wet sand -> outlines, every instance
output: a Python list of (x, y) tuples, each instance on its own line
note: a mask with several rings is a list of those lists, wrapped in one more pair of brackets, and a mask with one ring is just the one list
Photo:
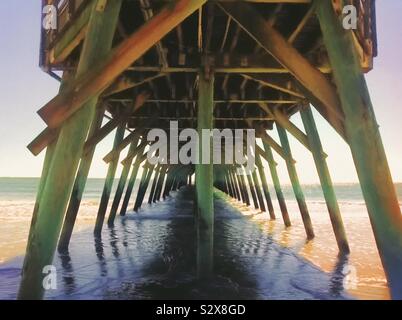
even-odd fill
[[(304, 232), (295, 203), (288, 202), (293, 224), (292, 228), (284, 229), (278, 208), (276, 221), (269, 221), (267, 215), (250, 209), (218, 192), (215, 202), (216, 213), (215, 236), (215, 278), (207, 285), (198, 283), (195, 278), (195, 247), (192, 190), (186, 187), (167, 201), (151, 206), (146, 205), (138, 214), (130, 214), (124, 218), (118, 218), (114, 229), (105, 228), (101, 240), (94, 240), (92, 233), (93, 220), (90, 211), (97, 209), (96, 204), (81, 218), (73, 237), (69, 255), (57, 255), (54, 262), (58, 271), (59, 289), (46, 295), (50, 299), (141, 299), (166, 298), (171, 299), (204, 298), (271, 299), (334, 299), (355, 297), (365, 299), (388, 299), (389, 294), (376, 249), (372, 242), (370, 226), (362, 214), (358, 219), (354, 213), (343, 215), (350, 242), (352, 253), (350, 257), (339, 259), (327, 212), (322, 212), (322, 204), (308, 203), (317, 237), (306, 244)], [(22, 258), (18, 258), (0, 266), (0, 294), (0, 298), (15, 298)], [(18, 254), (23, 253), (26, 244), (12, 246)], [(27, 218), (26, 235), (30, 226)]]

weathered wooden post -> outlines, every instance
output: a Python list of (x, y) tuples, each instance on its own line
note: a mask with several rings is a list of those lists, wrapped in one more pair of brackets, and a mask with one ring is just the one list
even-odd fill
[(150, 193), (148, 199), (148, 203), (151, 204), (153, 203), (153, 199), (155, 195), (157, 184), (158, 181), (161, 173), (161, 167), (162, 166), (158, 165), (155, 170), (155, 174), (153, 180)]
[(231, 186), (230, 181), (227, 174), (225, 174), (224, 177), (224, 182), (222, 186), (224, 190), (221, 191), (223, 191), (228, 195), (233, 198), (234, 198), (233, 190)]
[[(235, 175), (239, 180), (240, 183), (243, 196), (243, 202), (248, 206), (250, 206), (250, 200), (248, 191), (246, 182), (245, 181), (244, 176), (243, 174), (239, 174), (235, 173)], [(239, 167), (237, 168), (241, 168), (243, 167)]]
[(254, 183), (255, 188), (257, 197), (259, 203), (259, 207), (262, 212), (265, 212), (266, 210), (265, 204), (263, 198), (261, 189), (259, 181), (256, 170), (254, 170), (252, 174), (252, 178)]
[(170, 166), (167, 173), (166, 181), (163, 193), (163, 198), (166, 199), (169, 195), (170, 189), (171, 191), (171, 186), (173, 182), (173, 176), (172, 169), (173, 171), (173, 166)]
[[(103, 190), (99, 208), (95, 225), (94, 232), (94, 236), (100, 237), (103, 226), (104, 220), (108, 205), (113, 184), (116, 171), (118, 165), (120, 152), (118, 152), (110, 162), (108, 170), (104, 185), (104, 189)], [(116, 133), (113, 146), (114, 151), (118, 147), (123, 140), (125, 131), (126, 123), (122, 123), (116, 130)]]
[[(58, 245), (58, 251), (60, 252), (67, 251), (73, 231), (74, 226), (81, 202), (90, 169), (95, 151), (96, 143), (85, 152), (81, 158), (80, 164), (76, 176), (66, 214)], [(89, 132), (89, 137), (92, 137), (99, 128), (101, 126), (104, 114), (104, 108), (98, 108), (97, 115), (94, 119)]]
[(162, 165), (162, 167), (158, 182), (156, 189), (155, 195), (153, 199), (153, 202), (159, 201), (160, 199), (163, 186), (164, 182), (165, 182), (166, 174), (168, 167), (168, 165)]
[[(209, 163), (204, 164), (199, 161), (201, 163), (195, 165), (196, 183), (197, 219), (197, 272), (198, 278), (207, 278), (211, 276), (213, 269), (213, 243), (214, 221), (213, 184), (212, 141), (212, 137), (209, 137)], [(198, 145), (198, 156), (200, 161), (203, 153), (208, 151), (203, 149), (203, 143), (207, 141), (202, 141), (202, 129), (212, 130), (213, 126), (214, 92), (214, 77), (213, 73), (205, 74), (206, 70), (199, 73), (199, 83), (198, 112), (197, 116), (198, 124), (198, 133), (201, 138)]]
[(139, 154), (138, 154), (135, 160), (129, 180), (125, 196), (123, 200), (122, 206), (120, 211), (120, 215), (123, 216), (126, 214), (129, 203), (136, 180), (141, 163), (144, 161), (143, 155)]
[(256, 190), (254, 184), (252, 175), (246, 172), (247, 181), (248, 183), (252, 198), (255, 209), (258, 209), (259, 207), (259, 205), (257, 197)]
[(303, 222), (307, 237), (307, 239), (314, 239), (314, 234), (313, 228), (307, 207), (302, 189), (300, 184), (295, 166), (292, 155), (287, 135), (286, 130), (281, 127), (277, 122), (276, 124), (278, 133), (281, 143), (283, 149), (286, 155), (286, 164), (293, 189), (299, 208)]
[(338, 17), (330, 0), (314, 0), (314, 4), (323, 35), (324, 43), (327, 49), (342, 107), (345, 117), (345, 125), (347, 138), (350, 146), (370, 218), (376, 241), (393, 298), (402, 300), (402, 219), (398, 200), (386, 157), (364, 75), (362, 73), (358, 57), (354, 47), (351, 30), (345, 30), (342, 26), (342, 17)]
[[(93, 96), (85, 105), (70, 118), (66, 121), (61, 130), (56, 145), (41, 198), (36, 221), (31, 232), (32, 236), (27, 248), (18, 297), (20, 299), (42, 299), (44, 292), (42, 282), (45, 275), (42, 272), (44, 267), (52, 264), (54, 254), (68, 201), (74, 181), (75, 175), (71, 172), (76, 172), (90, 125), (95, 115), (98, 96)], [(94, 64), (101, 60), (110, 51), (121, 6), (121, 0), (116, 0), (107, 4), (103, 11), (97, 11), (94, 5), (87, 28), (87, 32), (77, 71), (76, 78), (87, 72)]]
[(140, 199), (141, 195), (140, 194), (144, 188), (147, 178), (149, 169), (149, 167), (146, 162), (146, 164), (143, 167), (141, 178), (137, 192), (137, 194), (134, 206), (134, 211), (138, 210), (139, 207), (141, 207), (142, 201), (142, 199), (140, 203)]
[(230, 175), (235, 187), (237, 194), (237, 199), (240, 201), (246, 201), (243, 198), (243, 193), (242, 195), (240, 184), (237, 178), (235, 171), (234, 172), (233, 168), (230, 168), (229, 171), (229, 175)]
[(232, 176), (231, 168), (229, 166), (227, 169), (227, 178), (230, 183), (231, 183), (234, 193), (234, 198), (238, 200), (241, 200), (241, 196), (239, 195), (239, 191), (235, 181)]
[(283, 220), (286, 227), (290, 227), (291, 223), (286, 204), (280, 183), (279, 177), (277, 171), (277, 163), (276, 163), (270, 146), (267, 142), (263, 140), (263, 143), (265, 151), (267, 157), (273, 183), (278, 202), (280, 207)]
[(237, 196), (233, 182), (231, 179), (230, 175), (229, 177), (229, 173), (226, 169), (224, 172), (224, 179), (226, 183), (224, 183), (225, 188), (232, 198), (236, 199), (237, 197)]
[(226, 171), (226, 177), (228, 181), (228, 183), (230, 183), (233, 189), (234, 194), (234, 198), (238, 200), (241, 199), (239, 193), (238, 188), (237, 190), (236, 182), (232, 177), (231, 171), (230, 173), (231, 168), (227, 168)]
[(301, 111), (301, 115), (315, 163), (326, 202), (332, 225), (339, 249), (341, 253), (349, 253), (349, 247), (345, 231), (336, 196), (329, 171), (319, 135), (310, 106), (306, 104)]
[(276, 219), (275, 215), (272, 201), (269, 190), (266, 176), (262, 162), (261, 157), (258, 153), (255, 158), (256, 160), (256, 166), (257, 166), (261, 181), (262, 187), (267, 204), (267, 206), (271, 221)]
[(147, 172), (146, 177), (143, 184), (142, 184), (138, 190), (136, 202), (134, 207), (134, 211), (137, 212), (141, 207), (143, 203), (145, 195), (147, 190), (152, 176), (155, 168), (155, 165), (148, 165), (148, 162), (145, 166), (147, 167)]
[(129, 172), (131, 168), (134, 156), (132, 156), (137, 148), (139, 138), (137, 138), (131, 142), (128, 153), (128, 157), (124, 163), (123, 167), (119, 181), (109, 215), (108, 220), (108, 226), (111, 227), (114, 225), (114, 222), (119, 206), (126, 184), (128, 178)]

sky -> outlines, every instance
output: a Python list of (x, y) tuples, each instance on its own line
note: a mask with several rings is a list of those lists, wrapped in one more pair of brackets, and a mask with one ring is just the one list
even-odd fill
[[(25, 0), (23, 6), (21, 1), (0, 1), (0, 42), (2, 46), (0, 56), (0, 177), (40, 177), (44, 153), (35, 158), (25, 146), (44, 129), (46, 125), (35, 112), (57, 94), (59, 83), (42, 71), (38, 65), (41, 18), (40, 14), (41, 0)], [(366, 77), (392, 174), (395, 182), (402, 182), (402, 81), (400, 75), (402, 71), (402, 0), (377, 0), (377, 20), (379, 55), (374, 62), (374, 68)], [(317, 125), (325, 151), (329, 156), (327, 160), (333, 180), (335, 183), (356, 182), (357, 178), (349, 148), (320, 115), (314, 112)], [(318, 183), (318, 178), (311, 154), (290, 136), (290, 140), (301, 183)], [(109, 152), (112, 145), (113, 133), (98, 146), (89, 177), (98, 177), (102, 178), (106, 176), (107, 166), (101, 159)], [(280, 177), (283, 183), (289, 183), (285, 165), (277, 156)], [(299, 128), (303, 128), (300, 118), (297, 116), (291, 119)], [(277, 135), (274, 130), (271, 135), (277, 140)]]

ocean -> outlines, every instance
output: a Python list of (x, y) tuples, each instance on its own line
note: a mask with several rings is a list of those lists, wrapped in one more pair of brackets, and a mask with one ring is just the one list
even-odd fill
[[(152, 205), (145, 204), (138, 214), (130, 214), (125, 218), (118, 218), (115, 229), (104, 228), (104, 239), (109, 239), (101, 244), (94, 242), (92, 231), (103, 187), (103, 179), (88, 179), (71, 246), (71, 257), (78, 266), (85, 264), (92, 272), (90, 277), (83, 277), (78, 270), (68, 274), (81, 280), (75, 280), (73, 289), (68, 284), (60, 284), (65, 289), (49, 294), (47, 298), (88, 298), (92, 299), (113, 298), (132, 299), (166, 297), (170, 294), (177, 298), (211, 294), (219, 288), (233, 298), (298, 298), (303, 299), (351, 297), (361, 299), (389, 299), (389, 293), (359, 185), (355, 184), (336, 184), (335, 188), (351, 249), (350, 257), (338, 258), (336, 244), (320, 185), (305, 185), (303, 188), (316, 235), (315, 240), (305, 242), (305, 234), (291, 186), (282, 186), (292, 222), (292, 228), (284, 228), (272, 185), (270, 189), (277, 218), (271, 222), (267, 214), (259, 212), (223, 195), (218, 191), (215, 205), (217, 225), (216, 246), (216, 269), (220, 270), (212, 288), (199, 288), (192, 280), (194, 261), (183, 257), (191, 254), (193, 247), (182, 245), (193, 241), (191, 192), (187, 188), (173, 195), (168, 201)], [(21, 264), (39, 180), (35, 178), (0, 178), (0, 298), (15, 298)], [(98, 270), (99, 256), (97, 251), (100, 247), (105, 251), (110, 251), (111, 257), (104, 256), (113, 271), (105, 274), (115, 274), (106, 286), (100, 285), (103, 272)], [(240, 272), (233, 265), (233, 274), (227, 271), (230, 261), (245, 268)], [(128, 272), (132, 258), (136, 263), (136, 275)], [(56, 264), (65, 265), (65, 257), (56, 256)], [(396, 184), (398, 195), (402, 200), (402, 184)], [(295, 267), (304, 269), (304, 276), (295, 271)], [(129, 234), (127, 239), (121, 234), (123, 230)], [(246, 286), (243, 281), (251, 281), (252, 285)], [(121, 254), (122, 249), (127, 250), (132, 250)], [(95, 261), (90, 262), (91, 253)], [(192, 232), (182, 232), (187, 228)], [(147, 237), (141, 238), (145, 231)], [(133, 195), (130, 206), (135, 200)], [(140, 290), (139, 283), (144, 287)]]

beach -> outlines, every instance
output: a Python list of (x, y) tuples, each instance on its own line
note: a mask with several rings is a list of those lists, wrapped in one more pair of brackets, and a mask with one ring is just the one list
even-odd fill
[[(291, 293), (285, 294), (284, 288), (278, 287), (276, 296), (271, 293), (276, 277), (281, 278), (286, 274), (295, 272), (291, 264), (282, 263), (280, 268), (272, 275), (263, 269), (272, 263), (272, 255), (268, 253), (264, 257), (264, 252), (272, 246), (285, 255), (295, 255), (297, 264), (305, 264), (313, 270), (311, 277), (318, 270), (317, 280), (322, 286), (357, 299), (389, 299), (389, 293), (364, 203), (358, 184), (341, 184), (335, 186), (342, 215), (351, 249), (351, 254), (347, 257), (339, 257), (336, 244), (325, 203), (318, 185), (303, 186), (316, 237), (307, 243), (296, 201), (292, 195), (291, 186), (284, 186), (285, 197), (293, 226), (285, 230), (272, 186), (271, 190), (277, 220), (270, 222), (268, 214), (250, 208), (218, 192), (219, 201), (215, 203), (218, 222), (229, 217), (228, 221), (217, 225), (225, 230), (223, 238), (216, 243), (216, 249), (223, 255), (217, 266), (228, 258), (219, 248), (223, 246), (239, 246), (240, 253), (236, 253), (235, 259), (238, 263), (244, 260), (249, 269), (258, 262), (259, 271), (254, 270), (258, 282), (271, 281), (269, 293), (253, 289), (251, 295), (263, 298), (291, 298)], [(181, 249), (179, 242), (192, 242), (190, 234), (177, 234), (168, 232), (178, 219), (176, 213), (185, 221), (186, 227), (190, 222), (192, 203), (187, 191), (176, 205), (173, 199), (152, 206), (144, 205), (139, 214), (129, 213), (127, 219), (118, 219), (114, 237), (108, 228), (104, 227), (105, 237), (115, 239), (115, 245), (121, 249), (136, 251), (136, 259), (143, 260), (138, 264), (146, 264), (147, 259), (154, 259), (159, 253), (152, 254), (152, 249), (156, 245), (161, 251), (163, 257), (163, 243), (168, 239), (174, 239), (169, 250)], [(18, 272), (25, 249), (33, 207), (35, 202), (35, 192), (38, 179), (1, 179), (0, 180), (0, 284), (6, 278), (17, 286)], [(103, 184), (102, 179), (89, 179), (71, 244), (71, 258), (76, 265), (84, 265), (80, 258), (95, 252), (92, 232)], [(134, 233), (146, 225), (146, 231), (149, 243), (144, 243), (142, 249), (127, 240), (125, 244), (121, 230), (123, 221), (129, 230)], [(313, 289), (311, 295), (303, 296), (298, 288), (294, 298), (335, 297), (321, 288)], [(115, 277), (116, 287), (123, 282), (130, 287), (136, 283), (144, 283), (144, 279), (139, 272), (137, 280)], [(224, 280), (220, 279), (217, 285), (221, 288), (227, 288), (227, 278), (234, 282), (239, 276), (227, 277), (226, 270)], [(0, 287), (0, 297), (13, 297), (10, 286), (5, 289)], [(308, 285), (303, 280), (297, 279), (297, 284), (292, 284), (292, 288), (299, 286), (313, 286), (315, 281)], [(16, 270), (11, 278), (5, 270), (11, 265), (16, 266)], [(112, 241), (104, 245), (105, 251), (110, 250), (113, 258), (113, 246)], [(128, 295), (123, 298), (141, 298), (142, 291)], [(121, 268), (123, 273), (127, 273), (130, 267), (123, 261)], [(60, 292), (48, 297), (70, 298)], [(74, 270), (73, 277), (82, 278), (80, 271)], [(178, 207), (183, 205), (186, 200), (186, 210), (178, 211)], [(113, 290), (110, 297), (119, 298), (119, 294)], [(241, 293), (241, 298), (247, 298), (247, 290)], [(73, 293), (82, 297), (81, 289)], [(397, 185), (398, 194), (401, 195), (401, 185)], [(129, 232), (128, 237), (138, 237)], [(240, 214), (242, 219), (233, 219)], [(322, 277), (329, 280), (318, 280)], [(231, 247), (228, 252), (235, 251)], [(152, 275), (145, 276), (149, 280)], [(56, 260), (61, 258), (56, 254)]]

